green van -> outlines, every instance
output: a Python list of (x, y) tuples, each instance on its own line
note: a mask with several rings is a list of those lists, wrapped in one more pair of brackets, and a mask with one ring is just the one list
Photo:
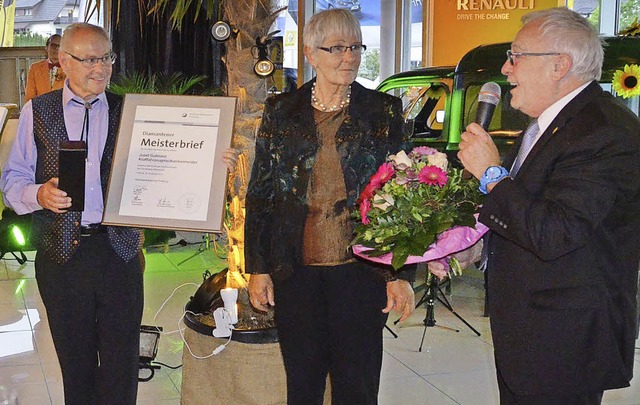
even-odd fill
[[(398, 96), (402, 99), (405, 120), (412, 133), (412, 139), (416, 145), (428, 145), (447, 152), (454, 159), (463, 129), (475, 119), (478, 93), (483, 84), (490, 81), (498, 83), (502, 90), (502, 98), (496, 109), (488, 130), (501, 151), (505, 151), (508, 147), (527, 125), (530, 119), (526, 115), (510, 107), (510, 85), (500, 71), (506, 59), (506, 52), (510, 47), (510, 42), (478, 46), (465, 54), (456, 67), (443, 67), (423, 68), (397, 74), (389, 77), (378, 86), (378, 90)], [(611, 82), (615, 72), (624, 68), (625, 64), (640, 64), (640, 37), (606, 37), (605, 58), (602, 76), (600, 83), (605, 90), (612, 92)], [(639, 96), (620, 100), (638, 115), (639, 111)]]

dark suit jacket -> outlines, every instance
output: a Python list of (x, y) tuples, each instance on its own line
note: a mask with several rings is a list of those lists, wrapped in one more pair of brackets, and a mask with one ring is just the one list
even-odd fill
[[(490, 227), (488, 278), (488, 296), (496, 363), (510, 389), (523, 395), (584, 392), (627, 386), (632, 376), (636, 317), (636, 291), (640, 246), (640, 124), (638, 118), (593, 82), (562, 110), (539, 140), (514, 179), (503, 180), (491, 191), (481, 211), (480, 221)], [(504, 162), (509, 168), (517, 152), (517, 145)]]
[[(312, 80), (293, 93), (284, 93), (267, 100), (261, 126), (256, 138), (255, 159), (246, 198), (245, 241), (246, 272), (251, 273), (270, 273), (276, 278), (284, 278), (290, 274), (294, 266), (302, 264), (302, 243), (305, 220), (308, 210), (306, 202), (307, 187), (319, 146), (316, 133), (316, 125), (311, 104)], [(342, 166), (347, 193), (347, 205), (354, 209), (359, 195), (388, 154), (401, 150), (404, 136), (401, 100), (381, 92), (369, 90), (353, 82), (348, 116), (336, 135), (336, 142)]]

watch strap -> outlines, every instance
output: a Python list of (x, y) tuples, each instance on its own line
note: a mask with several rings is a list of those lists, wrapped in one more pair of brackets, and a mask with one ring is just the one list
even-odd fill
[(484, 194), (488, 194), (487, 186), (491, 183), (497, 182), (510, 175), (507, 169), (501, 166), (491, 166), (486, 169), (480, 179), (480, 185), (479, 190)]

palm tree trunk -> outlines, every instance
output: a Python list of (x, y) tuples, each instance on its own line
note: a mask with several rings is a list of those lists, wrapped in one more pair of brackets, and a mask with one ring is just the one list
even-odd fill
[[(227, 41), (227, 52), (225, 60), (228, 78), (228, 95), (237, 97), (238, 101), (233, 140), (233, 147), (240, 150), (244, 157), (240, 159), (236, 172), (230, 176), (229, 191), (234, 200), (230, 207), (232, 219), (227, 234), (229, 238), (229, 273), (244, 272), (244, 203), (249, 174), (253, 159), (255, 136), (261, 118), (264, 102), (267, 95), (267, 80), (254, 74), (254, 65), (256, 61), (252, 49), (256, 44), (256, 38), (265, 37), (276, 18), (270, 0), (228, 0), (223, 3), (224, 14), (231, 26), (238, 30), (238, 34)], [(236, 284), (238, 277), (231, 276), (227, 284)]]

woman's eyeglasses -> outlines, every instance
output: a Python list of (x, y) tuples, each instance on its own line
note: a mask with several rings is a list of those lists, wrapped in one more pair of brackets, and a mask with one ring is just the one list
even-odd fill
[(81, 59), (70, 53), (65, 51), (66, 55), (67, 54), (87, 68), (93, 68), (99, 63), (103, 65), (110, 65), (114, 64), (117, 56), (114, 52), (110, 52), (108, 55), (100, 57), (96, 57)]
[(515, 65), (517, 60), (521, 57), (524, 56), (544, 56), (561, 55), (561, 53), (553, 52), (544, 52), (540, 53), (530, 52), (514, 52), (510, 50), (506, 50), (507, 57), (511, 65)]
[(338, 45), (329, 47), (319, 47), (317, 48), (324, 51), (335, 55), (343, 55), (349, 50), (355, 55), (360, 55), (366, 50), (366, 46), (362, 44), (357, 44), (353, 45), (347, 46), (342, 45)]

